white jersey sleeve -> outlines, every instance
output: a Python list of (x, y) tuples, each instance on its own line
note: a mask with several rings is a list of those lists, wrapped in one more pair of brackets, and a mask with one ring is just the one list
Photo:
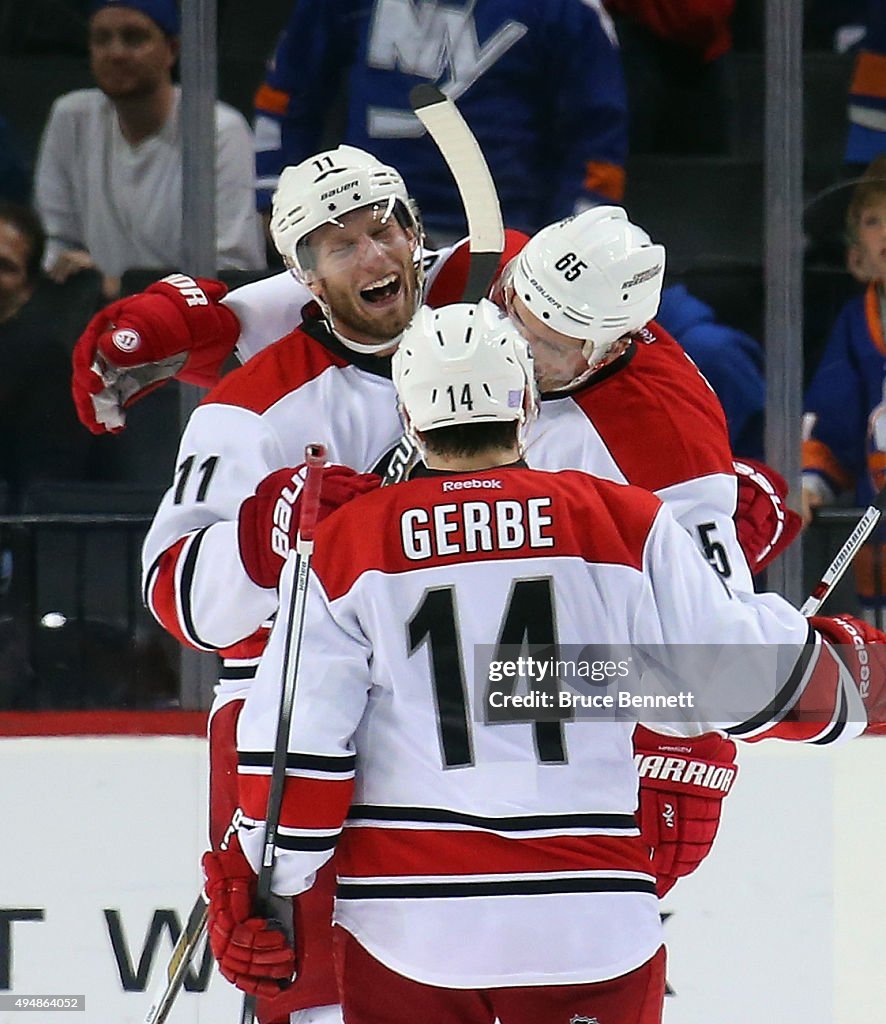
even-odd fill
[(244, 363), (261, 350), (298, 327), (302, 321), (302, 309), (313, 297), (308, 288), (297, 280), (290, 271), (284, 272), (240, 287), (227, 294), (222, 302), (234, 312), (240, 322), (240, 333), (236, 347), (238, 358)]
[(230, 405), (215, 404), (199, 407), (191, 416), (179, 446), (174, 481), (163, 498), (143, 544), (143, 572), (145, 600), (154, 615), (183, 642), (202, 650), (222, 650), (250, 636), (277, 608), (277, 592), (256, 586), (246, 573), (239, 556), (237, 515), (241, 503), (269, 473), (285, 464), (276, 439), (262, 418), (250, 410)]

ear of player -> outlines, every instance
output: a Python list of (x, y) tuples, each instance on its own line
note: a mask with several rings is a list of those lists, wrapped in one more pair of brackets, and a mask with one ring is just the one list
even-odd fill
[(92, 433), (117, 432), (125, 426), (125, 408), (172, 378), (208, 388), (218, 381), (222, 365), (235, 346), (241, 328), (234, 313), (220, 303), (228, 288), (219, 281), (173, 274), (148, 287), (143, 293), (116, 301), (94, 316), (77, 342), (73, 354), (72, 396), (80, 420)]
[[(258, 586), (266, 588), (276, 587), (288, 554), (295, 544), (300, 518), (300, 507), (307, 467), (303, 464), (297, 467), (283, 468), (272, 473), (259, 484), (254, 494), (243, 502), (238, 513), (238, 538), (241, 561), (248, 575)], [(322, 521), (333, 511), (357, 496), (373, 490), (380, 485), (382, 479), (373, 473), (360, 474), (343, 465), (332, 465), (325, 469), (320, 494), (317, 522)]]

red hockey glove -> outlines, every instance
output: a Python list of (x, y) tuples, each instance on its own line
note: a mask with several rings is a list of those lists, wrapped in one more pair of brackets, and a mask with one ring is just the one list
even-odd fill
[(77, 414), (84, 426), (96, 434), (121, 431), (125, 423), (124, 409), (172, 377), (208, 388), (218, 381), (222, 365), (233, 350), (241, 330), (234, 312), (219, 303), (228, 290), (221, 282), (174, 273), (147, 288), (143, 293), (115, 301), (94, 316), (74, 347), (72, 391)]
[(205, 890), (208, 900), (208, 932), (210, 945), (222, 975), (242, 991), (258, 996), (271, 997), (279, 994), (292, 979), (295, 969), (295, 955), (284, 933), (266, 919), (253, 916), (252, 906), (255, 893), (256, 878), (234, 835), (227, 850), (205, 852), (202, 861), (206, 881)]
[[(281, 469), (272, 473), (259, 484), (254, 495), (244, 501), (240, 507), (238, 521), (240, 557), (247, 574), (258, 586), (269, 588), (276, 587), (287, 556), (296, 539), (300, 515), (300, 497), (306, 474), (306, 465)], [(380, 486), (381, 478), (374, 474), (359, 474), (344, 465), (331, 465), (324, 470), (321, 487), (318, 522), (342, 505), (361, 494), (366, 493)]]
[(782, 476), (769, 466), (750, 459), (743, 459), (732, 462), (738, 481), (738, 497), (735, 515), (737, 538), (753, 574), (758, 573), (787, 548), (801, 530), (802, 518), (785, 504), (788, 492), (788, 485)]
[(834, 617), (812, 616), (809, 623), (827, 640), (837, 646), (841, 659), (848, 667), (858, 688), (867, 713), (868, 723), (865, 733), (886, 734), (886, 634), (858, 618), (845, 614)]
[(713, 732), (687, 739), (660, 735), (638, 724), (634, 734), (635, 761), (640, 776), (639, 813), (642, 837), (652, 850), (652, 866), (657, 878), (657, 892), (661, 899), (679, 879), (692, 873), (709, 853), (718, 829), (723, 798), (730, 790), (738, 770), (735, 743)]

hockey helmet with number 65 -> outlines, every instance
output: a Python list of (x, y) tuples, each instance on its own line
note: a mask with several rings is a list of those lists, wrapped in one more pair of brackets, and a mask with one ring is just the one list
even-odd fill
[(619, 339), (640, 329), (655, 316), (659, 305), (665, 266), (665, 247), (652, 243), (646, 232), (630, 222), (624, 209), (614, 206), (597, 206), (538, 231), (510, 264), (502, 284), (522, 301), (532, 314), (550, 328), (570, 337), (592, 341), (587, 357), (592, 364), (598, 363)]
[(510, 320), (490, 301), (484, 299), (476, 304), (461, 303), (434, 309), (422, 306), (404, 333), (392, 361), (392, 375), (408, 430), (415, 440), (415, 433), (460, 424), (511, 420), (521, 424), (521, 434), (535, 418), (537, 407), (532, 357), (527, 344)]

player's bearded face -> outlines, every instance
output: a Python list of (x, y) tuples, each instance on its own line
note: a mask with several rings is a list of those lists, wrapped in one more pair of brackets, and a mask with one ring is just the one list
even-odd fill
[(547, 326), (528, 309), (518, 296), (508, 292), (504, 304), (508, 315), (528, 343), (532, 352), (539, 391), (543, 393), (563, 388), (588, 371), (588, 363), (582, 352), (584, 341), (563, 334)]
[(415, 312), (418, 280), (413, 258), (418, 242), (414, 233), (401, 225), (392, 212), (384, 207), (373, 206), (353, 211), (336, 222), (321, 226), (308, 237), (315, 269), (307, 275), (309, 287), (326, 304), (336, 329), (348, 338), (359, 343), (372, 344), (394, 338), (404, 330)]

